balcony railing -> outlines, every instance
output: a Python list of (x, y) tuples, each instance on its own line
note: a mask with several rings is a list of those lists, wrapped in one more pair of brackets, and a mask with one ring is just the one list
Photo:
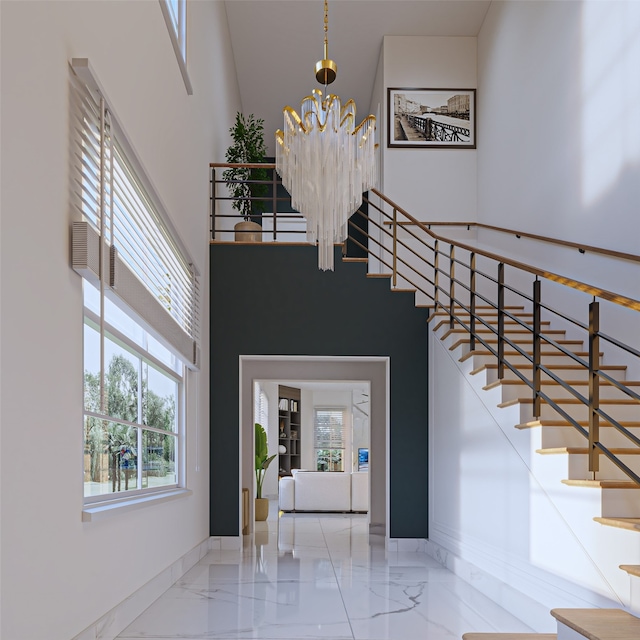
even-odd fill
[[(368, 257), (369, 274), (389, 277), (393, 288), (415, 291), (417, 304), (432, 307), (431, 318), (444, 315), (450, 330), (461, 329), (468, 338), (470, 354), (483, 352), (496, 359), (498, 380), (509, 370), (528, 390), (533, 416), (539, 419), (544, 402), (584, 437), (589, 456), (589, 469), (595, 477), (602, 454), (640, 486), (640, 475), (630, 467), (599, 437), (602, 423), (623, 435), (631, 448), (640, 449), (640, 396), (633, 386), (616, 378), (609, 367), (601, 365), (601, 351), (623, 364), (631, 374), (640, 377), (640, 302), (632, 297), (499, 254), (468, 242), (439, 235), (431, 227), (476, 227), (543, 244), (547, 250), (554, 247), (591, 254), (616, 262), (628, 282), (640, 282), (640, 256), (476, 223), (421, 222), (375, 189), (364, 198), (364, 206), (349, 220), (349, 245)], [(262, 166), (270, 170), (270, 189), (261, 218), (264, 240), (279, 242), (306, 242), (304, 217), (292, 210), (272, 164)], [(233, 224), (242, 218), (232, 210), (223, 180), (215, 173), (230, 165), (213, 164), (211, 182), (211, 238), (215, 241), (233, 240)], [(570, 360), (572, 370), (582, 370), (588, 381), (586, 394), (572, 380), (557, 374), (547, 361), (549, 352)], [(583, 417), (578, 418), (541, 383), (544, 377), (562, 389), (574, 405), (583, 406)], [(548, 331), (549, 322), (586, 344), (585, 350), (574, 351)], [(528, 339), (526, 346), (510, 337), (504, 328), (507, 323), (518, 328)], [(614, 389), (621, 399), (617, 404), (601, 398), (601, 388)], [(514, 305), (521, 306), (530, 314), (524, 318), (513, 311)], [(488, 310), (496, 316), (495, 322), (486, 320)]]

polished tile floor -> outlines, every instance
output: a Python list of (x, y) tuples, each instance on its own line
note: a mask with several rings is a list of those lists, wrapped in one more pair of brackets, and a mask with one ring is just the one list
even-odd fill
[(531, 631), (525, 625), (425, 554), (386, 551), (382, 544), (369, 540), (366, 516), (338, 514), (272, 514), (266, 523), (256, 523), (256, 534), (247, 537), (244, 549), (211, 551), (123, 632), (118, 640), (201, 639), (232, 640), (240, 639), (301, 640), (460, 640), (463, 633), (471, 631)]

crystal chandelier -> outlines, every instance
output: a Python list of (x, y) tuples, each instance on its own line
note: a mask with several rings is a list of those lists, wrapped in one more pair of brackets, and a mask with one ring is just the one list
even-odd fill
[(376, 143), (374, 134), (376, 117), (370, 114), (356, 127), (356, 106), (352, 99), (342, 106), (339, 96), (327, 93), (327, 86), (336, 79), (337, 66), (328, 56), (328, 1), (324, 1), (324, 58), (316, 64), (316, 80), (325, 86), (325, 96), (318, 88), (302, 100), (300, 115), (288, 105), (284, 109), (284, 130), (276, 131), (276, 169), (292, 199), (292, 206), (305, 216), (307, 223), (307, 239), (318, 244), (318, 265), (321, 270), (334, 270), (334, 243), (342, 243), (347, 239), (349, 217), (360, 207), (363, 192), (377, 185)]

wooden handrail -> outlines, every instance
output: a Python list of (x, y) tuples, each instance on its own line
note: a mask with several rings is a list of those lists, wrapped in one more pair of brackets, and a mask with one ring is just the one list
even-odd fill
[[(575, 242), (562, 240), (546, 236), (476, 222), (452, 221), (424, 221), (423, 224), (430, 226), (476, 227), (513, 235), (519, 238), (524, 237), (548, 243), (576, 249), (583, 253), (588, 251), (589, 253), (599, 254), (640, 263), (640, 255), (627, 253)], [(415, 224), (412, 222), (399, 222), (398, 226), (409, 226)], [(386, 225), (390, 225), (393, 223), (387, 220)]]
[(415, 225), (435, 240), (444, 241), (454, 246), (488, 258), (532, 274), (539, 277), (556, 282), (594, 296), (640, 312), (640, 301), (597, 287), (548, 271), (481, 249), (475, 246), (445, 238), (435, 233), (427, 227), (427, 223), (420, 222), (402, 208), (376, 189), (371, 189), (374, 194), (393, 208), (402, 214)]

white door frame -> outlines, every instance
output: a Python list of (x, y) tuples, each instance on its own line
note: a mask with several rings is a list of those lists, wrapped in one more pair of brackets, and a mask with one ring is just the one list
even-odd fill
[[(389, 357), (327, 356), (260, 356), (240, 355), (239, 360), (239, 433), (240, 437), (238, 490), (239, 502), (239, 532), (242, 528), (241, 488), (254, 486), (253, 380), (275, 380), (336, 381), (368, 381), (370, 385), (370, 437), (369, 492), (370, 498), (369, 521), (370, 533), (384, 536), (386, 543), (389, 539)], [(250, 500), (249, 530), (253, 532), (254, 526), (253, 500)]]

